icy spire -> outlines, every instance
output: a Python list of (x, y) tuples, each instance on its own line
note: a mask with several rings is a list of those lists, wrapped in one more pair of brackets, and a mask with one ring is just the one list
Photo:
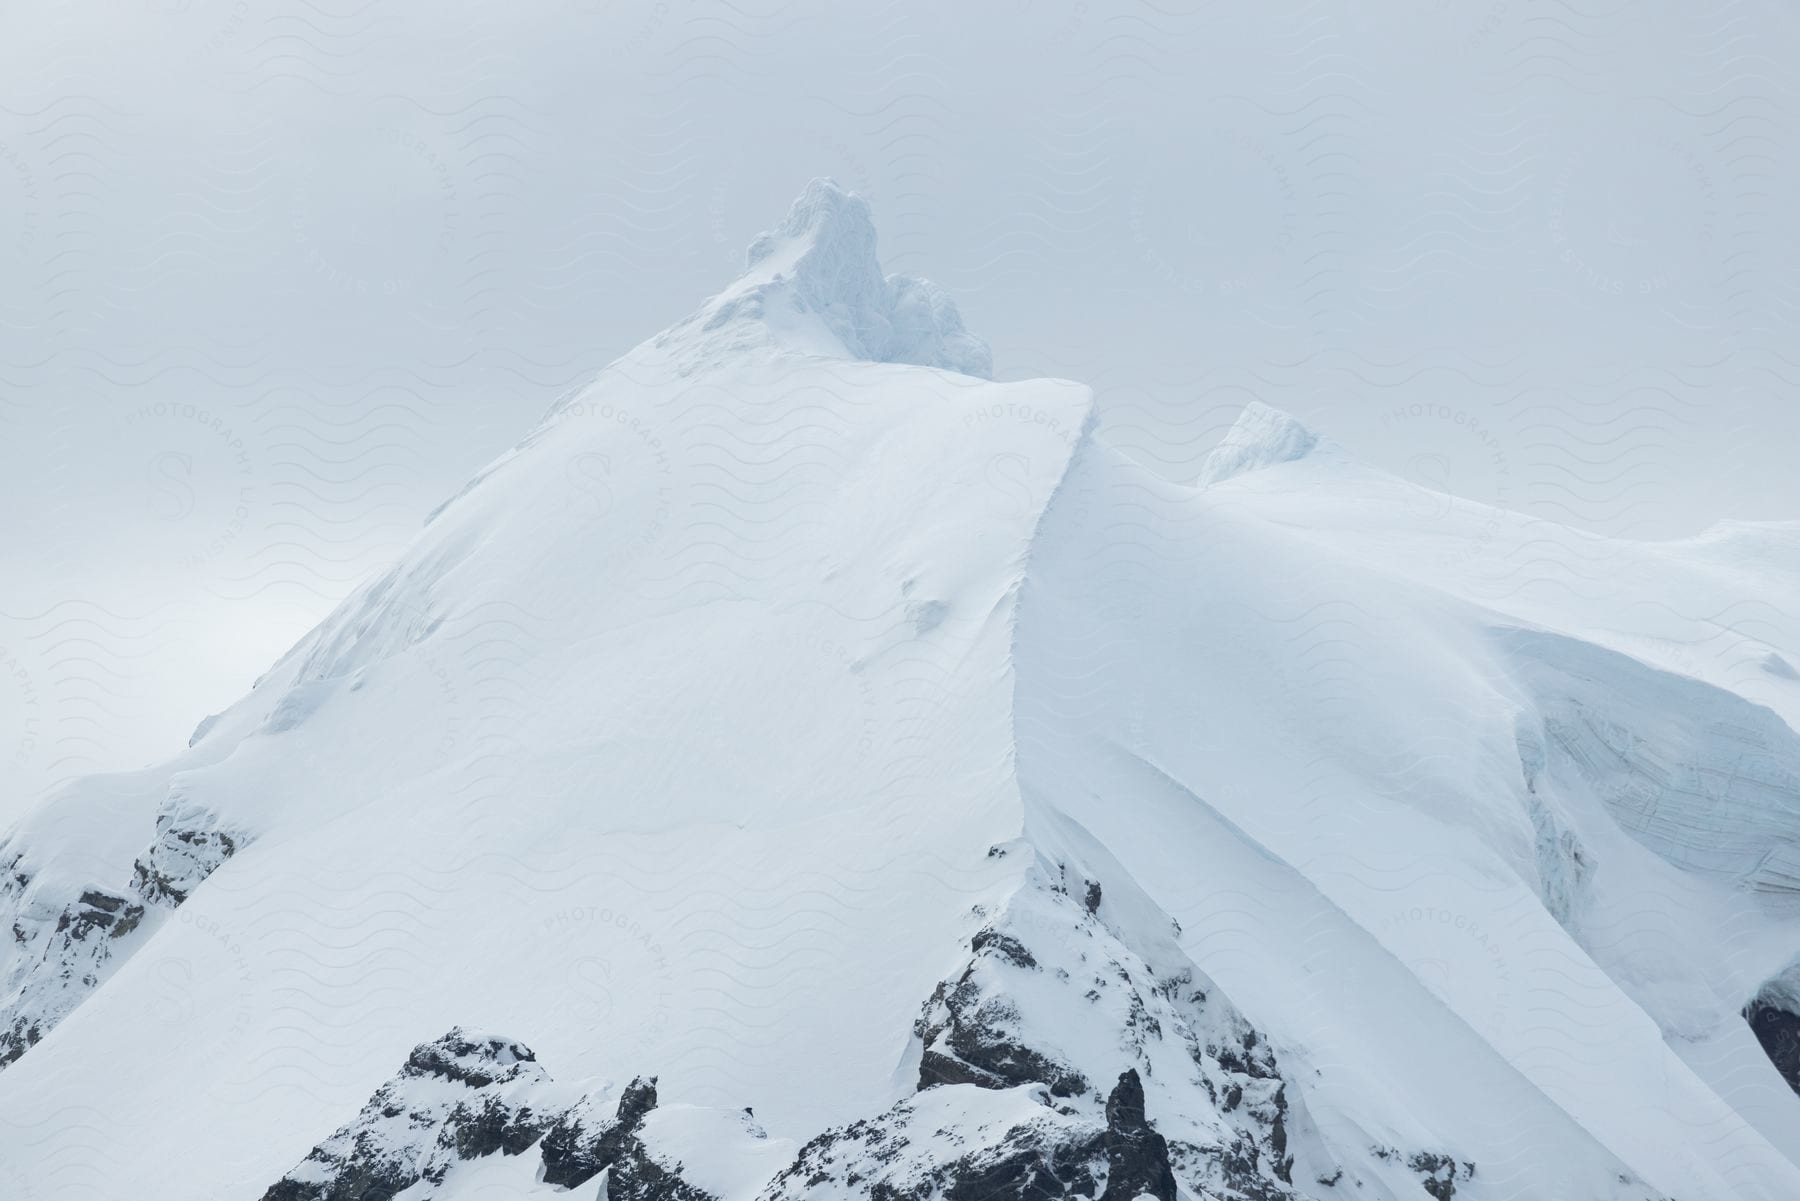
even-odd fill
[(886, 285), (876, 253), (877, 238), (869, 203), (823, 178), (809, 181), (779, 226), (758, 236), (746, 253), (750, 275), (759, 277), (772, 268), (806, 306), (819, 313), (854, 352), (865, 340), (885, 338)]
[(1250, 401), (1219, 445), (1212, 450), (1203, 463), (1196, 484), (1206, 486), (1275, 464), (1298, 460), (1312, 452), (1319, 442), (1317, 436), (1292, 415), (1257, 401)]
[(967, 333), (954, 302), (935, 283), (903, 275), (883, 276), (876, 251), (877, 237), (868, 202), (825, 178), (808, 182), (779, 225), (758, 237), (749, 248), (747, 273), (708, 307), (704, 329), (717, 330), (747, 319), (760, 322), (782, 342), (799, 349), (825, 353), (833, 342), (851, 357), (870, 361), (920, 364), (987, 378), (991, 375), (991, 353), (985, 342)]

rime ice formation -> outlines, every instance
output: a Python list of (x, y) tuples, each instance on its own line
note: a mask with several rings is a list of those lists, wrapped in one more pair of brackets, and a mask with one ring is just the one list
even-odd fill
[(1263, 467), (1297, 460), (1312, 452), (1319, 441), (1315, 435), (1291, 415), (1257, 401), (1251, 401), (1203, 464), (1197, 483), (1205, 487)]
[(982, 378), (991, 377), (991, 354), (986, 344), (966, 332), (955, 303), (933, 282), (901, 275), (883, 276), (876, 255), (876, 233), (868, 203), (822, 178), (809, 183), (780, 225), (759, 237), (749, 249), (747, 274), (708, 306), (701, 318), (706, 331), (732, 330), (746, 322), (757, 323), (796, 347), (870, 361), (930, 366)]

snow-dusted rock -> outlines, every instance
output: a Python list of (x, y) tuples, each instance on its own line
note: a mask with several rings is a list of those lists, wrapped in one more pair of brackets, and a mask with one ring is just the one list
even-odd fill
[(23, 853), (0, 843), (0, 906), (9, 912), (11, 937), (0, 978), (0, 1068), (20, 1058), (96, 988), (113, 958), (117, 946), (131, 940), (145, 917), (145, 906), (129, 895), (96, 888), (80, 888), (68, 899), (58, 880), (42, 887), (24, 864)]
[(1473, 1163), (1459, 1162), (1446, 1153), (1425, 1151), (1404, 1155), (1393, 1147), (1379, 1145), (1370, 1149), (1377, 1160), (1401, 1162), (1417, 1176), (1422, 1190), (1437, 1201), (1452, 1201), (1458, 1191), (1458, 1185), (1472, 1181), (1476, 1175), (1476, 1167)]
[[(570, 1104), (529, 1049), (509, 1039), (458, 1029), (415, 1049), (396, 1076), (383, 1085), (352, 1120), (314, 1148), (300, 1164), (264, 1194), (264, 1201), (423, 1201), (457, 1197), (481, 1161), (495, 1155), (530, 1159), (529, 1178), (555, 1192), (602, 1189), (611, 1201), (718, 1201), (730, 1193), (734, 1201), (747, 1201), (741, 1179), (760, 1185), (791, 1155), (791, 1143), (770, 1140), (746, 1115), (690, 1106), (660, 1109), (654, 1079), (636, 1078), (615, 1097), (603, 1088)], [(694, 1159), (712, 1190), (687, 1178), (687, 1158)]]
[(583, 1184), (628, 1156), (638, 1145), (638, 1135), (647, 1114), (657, 1106), (656, 1079), (635, 1079), (622, 1091), (615, 1106), (607, 1107), (599, 1096), (586, 1097), (559, 1115), (546, 1133), (541, 1150), (544, 1165), (543, 1178), (548, 1183), (571, 1187)]
[(191, 892), (239, 849), (243, 835), (222, 827), (218, 815), (201, 805), (193, 803), (173, 793), (156, 817), (156, 834), (148, 849), (134, 861), (132, 888), (147, 903), (174, 908), (187, 899)]
[(853, 1196), (885, 1201), (1033, 1201), (1040, 1198), (1084, 1197), (1104, 1201), (1133, 1201), (1142, 1196), (1175, 1201), (1177, 1184), (1170, 1170), (1168, 1144), (1145, 1117), (1143, 1089), (1135, 1071), (1128, 1071), (1114, 1085), (1101, 1116), (1060, 1105), (1043, 1085), (990, 1090), (964, 1084), (935, 1087), (903, 1101), (881, 1115), (821, 1134), (761, 1194), (758, 1201), (820, 1201)]
[(597, 1091), (553, 1112), (549, 1077), (518, 1042), (458, 1030), (416, 1049), (398, 1075), (264, 1197), (269, 1201), (384, 1201), (404, 1190), (408, 1201), (435, 1198), (456, 1167), (499, 1151), (516, 1156), (536, 1142), (543, 1184), (578, 1189), (604, 1175), (606, 1195), (619, 1201), (734, 1201), (750, 1181), (763, 1201), (832, 1197), (992, 1199), (1083, 1196), (1099, 1201), (1176, 1200), (1177, 1181), (1191, 1193), (1232, 1201), (1275, 1201), (1294, 1197), (1285, 1084), (1266, 1042), (1181, 956), (1167, 930), (1120, 929), (1154, 912), (1126, 881), (1114, 879), (1111, 906), (1103, 883), (1038, 856), (1019, 890), (974, 933), (966, 967), (935, 990), (918, 1021), (919, 1093), (877, 1116), (825, 1131), (786, 1161), (744, 1112), (661, 1107), (655, 1078), (636, 1078), (615, 1096)]
[(1305, 1121), (1290, 1112), (1286, 1086), (1268, 1043), (1180, 950), (1165, 916), (1116, 870), (1105, 884), (1065, 864), (1039, 859), (1027, 884), (974, 937), (970, 965), (935, 993), (920, 1022), (922, 1084), (985, 1070), (989, 1086), (1032, 1078), (1086, 1106), (1100, 1103), (1099, 1082), (1141, 1076), (1158, 1129), (1168, 1138), (1175, 1170), (1189, 1190), (1208, 1188), (1221, 1196), (1287, 1196), (1292, 1178), (1289, 1124)]
[(972, 936), (970, 962), (935, 990), (915, 1028), (921, 1044), (919, 1085), (968, 1084), (994, 1089), (1035, 1083), (1060, 1103), (1097, 1114), (1111, 1082), (1127, 1078), (1150, 1098), (1149, 1107), (1186, 1187), (1228, 1197), (1287, 1196), (1292, 1177), (1287, 1090), (1267, 1041), (1184, 955), (1168, 927), (1143, 929), (1137, 923), (1166, 919), (1121, 875), (1105, 882), (1039, 856), (1023, 886)]
[(529, 1049), (511, 1039), (457, 1028), (436, 1040), (417, 1046), (397, 1073), (375, 1093), (354, 1119), (313, 1148), (302, 1162), (263, 1194), (263, 1201), (388, 1201), (424, 1181), (429, 1188), (442, 1184), (455, 1166), (496, 1152), (518, 1156), (536, 1142), (549, 1118), (535, 1109), (535, 1093), (549, 1079)]
[[(0, 844), (0, 916), (8, 919), (12, 945), (0, 965), (0, 1069), (17, 1060), (87, 998), (122, 959), (144, 939), (158, 912), (178, 907), (199, 884), (238, 849), (244, 837), (222, 827), (217, 815), (189, 799), (175, 786), (160, 807), (153, 823), (142, 830), (149, 843), (132, 863), (129, 876), (102, 885), (61, 867), (49, 850), (26, 836)], [(130, 838), (129, 826), (114, 836)]]

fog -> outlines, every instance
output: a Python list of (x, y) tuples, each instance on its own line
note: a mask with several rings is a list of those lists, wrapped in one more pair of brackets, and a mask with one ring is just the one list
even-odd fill
[(1720, 520), (1794, 517), (1796, 317), (1795, 19), (1777, 4), (1376, 3), (769, 5), (706, 1), (341, 4), (151, 1), (14, 7), (0, 21), (0, 500), (0, 817), (56, 779), (160, 759), (403, 545), (430, 509), (527, 430), (554, 398), (730, 281), (749, 242), (812, 176), (830, 176), (872, 201), (888, 268), (936, 279), (993, 347), (997, 377), (1075, 377), (1097, 390), (1107, 438), (1181, 481), (1251, 398), (1290, 410), (1364, 459), (1439, 492), (1621, 537), (1681, 538)]

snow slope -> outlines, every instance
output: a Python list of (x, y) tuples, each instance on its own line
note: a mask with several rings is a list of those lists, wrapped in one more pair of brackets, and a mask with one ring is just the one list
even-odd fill
[(1168, 484), (1107, 445), (1084, 387), (1060, 381), (990, 382), (988, 353), (933, 284), (880, 273), (867, 205), (815, 181), (718, 298), (610, 366), (439, 510), (393, 569), (357, 592), (165, 767), (78, 782), (44, 798), (4, 840), (0, 900), (16, 938), (0, 969), (0, 1161), (17, 1197), (343, 1199), (377, 1178), (405, 1199), (554, 1196), (571, 1187), (684, 1201), (865, 1195), (1307, 1198), (1794, 1198), (1800, 1191), (1800, 1103), (1741, 1014), (1754, 998), (1794, 1011), (1800, 826), (1800, 630), (1781, 608), (1797, 576), (1793, 529), (1738, 526), (1680, 545), (1612, 542), (1438, 495), (1371, 470), (1280, 411), (1253, 405), (1192, 486)]
[[(1455, 526), (1414, 539), (1399, 530), (1413, 487), (1356, 467), (1330, 446), (1295, 458), (1275, 450), (1256, 474), (1221, 473), (1209, 488), (1171, 488), (1096, 442), (1085, 445), (1042, 528), (1022, 609), (1018, 663), (1021, 784), (1086, 824), (1184, 927), (1189, 952), (1299, 1056), (1342, 1072), (1308, 1101), (1322, 1127), (1369, 1125), (1369, 1092), (1409, 1097), (1451, 1144), (1493, 1171), (1508, 1195), (1551, 1195), (1534, 1176), (1546, 1126), (1572, 1125), (1673, 1196), (1777, 1195), (1792, 1187), (1796, 1101), (1766, 1062), (1737, 1057), (1746, 1079), (1727, 1082), (1684, 1061), (1710, 1043), (1749, 1043), (1738, 1009), (1794, 954), (1793, 914), (1775, 868), (1799, 820), (1794, 734), (1774, 713), (1708, 683), (1667, 673), (1580, 638), (1619, 640), (1592, 620), (1630, 608), (1586, 597), (1557, 613), (1526, 588), (1492, 587), (1472, 568), (1428, 585), (1432, 551), (1494, 525), (1499, 571), (1539, 541), (1579, 537), (1459, 504)], [(1694, 613), (1718, 613), (1727, 597), (1699, 572), (1662, 561), (1664, 596)], [(1717, 1090), (1754, 1092), (1771, 1108), (1766, 1133), (1755, 1130)], [(1646, 570), (1660, 550), (1609, 546), (1621, 566)], [(1724, 796), (1699, 785), (1736, 772)], [(1255, 412), (1247, 424), (1290, 437)], [(1704, 618), (1678, 635), (1697, 642)]]

